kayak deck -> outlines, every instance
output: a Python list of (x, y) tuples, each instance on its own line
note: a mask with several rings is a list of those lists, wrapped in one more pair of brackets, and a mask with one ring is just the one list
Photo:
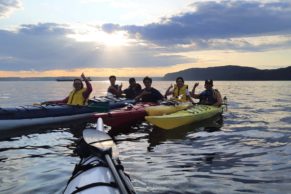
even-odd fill
[(135, 192), (129, 177), (125, 175), (123, 168), (119, 159), (118, 158), (118, 153), (116, 145), (112, 139), (108, 134), (104, 132), (104, 127), (102, 119), (100, 118), (97, 123), (97, 129), (85, 129), (83, 132), (83, 138), (79, 142), (77, 147), (75, 151), (81, 158), (80, 162), (76, 165), (71, 177), (68, 181), (67, 185), (64, 191), (65, 194), (72, 194), (76, 193), (91, 194), (99, 193), (106, 194), (135, 194)]
[(207, 105), (195, 105), (195, 106), (189, 109), (176, 112), (171, 114), (158, 116), (146, 116), (145, 119), (149, 122), (163, 129), (171, 129), (175, 128), (192, 123), (200, 121), (205, 119), (210, 118), (218, 114), (222, 113), (222, 108), (220, 107), (211, 106)]
[(130, 125), (143, 120), (146, 115), (146, 113), (145, 108), (157, 105), (156, 103), (146, 102), (144, 103), (137, 103), (137, 104), (118, 109), (113, 110), (107, 113), (97, 113), (93, 115), (94, 119), (98, 118), (102, 118), (105, 124), (112, 127), (113, 128), (121, 127)]
[(186, 109), (193, 104), (189, 103), (181, 103), (177, 105), (163, 105), (147, 107), (145, 109), (147, 113), (148, 116), (157, 116), (166, 114), (170, 114), (178, 111)]

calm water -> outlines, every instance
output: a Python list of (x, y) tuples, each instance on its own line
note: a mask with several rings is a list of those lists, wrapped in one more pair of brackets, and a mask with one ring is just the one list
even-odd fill
[[(212, 120), (194, 125), (170, 131), (165, 131), (152, 127), (145, 122), (132, 127), (125, 133), (109, 132), (115, 135), (120, 153), (120, 158), (128, 174), (130, 175), (137, 193), (145, 194), (152, 193), (164, 194), (169, 193), (271, 193), (291, 193), (291, 82), (216, 82), (215, 87), (219, 89), (223, 96), (227, 96), (229, 100), (228, 112), (223, 114), (223, 123)], [(78, 136), (71, 130), (66, 128), (63, 129), (50, 129), (2, 139), (0, 141), (0, 193), (61, 193), (71, 175), (74, 166), (80, 159), (72, 153)], [(67, 82), (0, 82), (0, 107), (26, 105), (47, 100), (62, 99), (71, 89), (71, 83)], [(108, 82), (93, 82), (94, 90), (92, 94), (97, 96), (104, 95)], [(156, 82), (152, 85), (164, 92), (171, 82)], [(122, 85), (127, 86), (126, 81)]]

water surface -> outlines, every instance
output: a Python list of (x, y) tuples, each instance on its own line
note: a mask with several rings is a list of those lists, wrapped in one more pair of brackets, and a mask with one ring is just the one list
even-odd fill
[[(145, 122), (133, 126), (125, 131), (115, 131), (108, 129), (110, 134), (114, 135), (119, 149), (121, 161), (132, 180), (136, 192), (143, 194), (156, 193), (160, 194), (173, 193), (276, 193), (290, 193), (291, 187), (291, 140), (291, 82), (270, 82), (215, 82), (215, 87), (219, 89), (223, 96), (227, 96), (229, 100), (228, 111), (224, 113), (222, 121), (218, 118), (176, 129), (167, 131), (156, 128)], [(73, 153), (78, 137), (78, 129), (60, 128), (33, 131), (25, 135), (19, 134), (9, 138), (0, 138), (0, 193), (61, 193), (65, 187), (75, 165), (80, 159)], [(62, 99), (72, 88), (72, 84), (68, 82), (30, 81), (2, 82), (0, 84), (0, 107), (27, 105), (47, 100)], [(92, 96), (100, 96), (105, 94), (108, 82), (92, 81), (94, 90)], [(158, 81), (152, 85), (163, 93), (172, 82)], [(198, 92), (203, 90), (201, 81)], [(192, 87), (194, 82), (187, 83)], [(127, 86), (126, 81), (122, 85)]]

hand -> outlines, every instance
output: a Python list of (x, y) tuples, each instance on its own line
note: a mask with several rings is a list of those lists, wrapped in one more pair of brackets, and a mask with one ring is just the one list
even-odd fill
[(84, 74), (83, 72), (81, 75), (82, 80), (84, 80), (85, 82), (86, 78)]
[(199, 82), (197, 82), (194, 84), (194, 88), (196, 88), (199, 84)]
[(169, 89), (173, 88), (173, 84), (172, 83), (169, 87)]
[(109, 86), (108, 90), (111, 90), (116, 91), (116, 88), (113, 86)]

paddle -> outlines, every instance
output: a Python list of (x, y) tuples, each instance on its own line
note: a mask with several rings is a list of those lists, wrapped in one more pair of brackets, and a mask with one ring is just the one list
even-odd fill
[[(116, 145), (115, 144), (112, 139), (108, 134), (104, 132), (103, 120), (100, 117), (97, 122), (97, 128), (96, 130), (92, 129), (85, 129), (83, 132), (83, 137), (86, 143), (96, 148), (104, 153), (104, 156), (113, 175), (119, 187), (119, 189), (122, 194), (126, 194), (129, 193), (125, 187), (122, 180), (120, 176), (124, 177), (122, 170), (119, 170), (119, 174), (114, 166), (114, 162), (110, 156), (110, 152), (112, 152), (112, 148)], [(127, 184), (126, 180), (124, 184)]]
[(228, 100), (226, 96), (224, 96), (222, 105), (225, 105), (225, 111), (229, 110), (228, 109), (228, 101), (226, 100)]

